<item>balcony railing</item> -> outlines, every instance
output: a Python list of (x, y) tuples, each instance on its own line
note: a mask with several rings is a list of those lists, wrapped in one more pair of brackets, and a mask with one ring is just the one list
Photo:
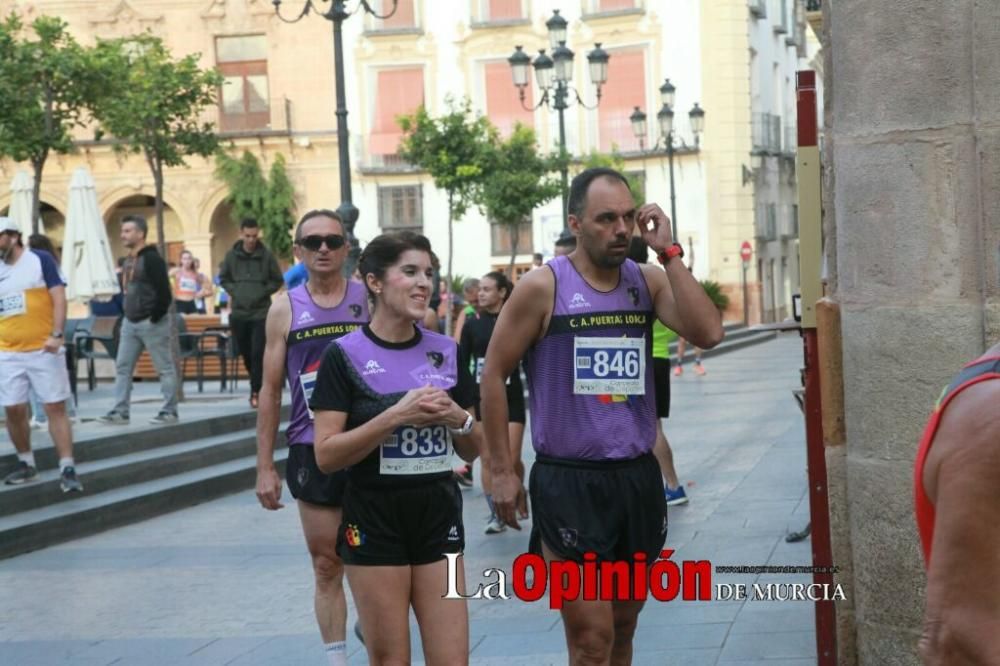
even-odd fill
[(263, 134), (288, 134), (293, 130), (292, 121), (292, 102), (286, 97), (277, 97), (268, 99), (268, 109), (261, 111), (243, 114), (223, 114), (220, 106), (206, 107), (201, 115), (201, 121), (214, 123), (221, 136), (255, 136)]
[(769, 113), (755, 113), (753, 116), (752, 135), (753, 149), (754, 153), (777, 154), (782, 151), (782, 125), (780, 116)]
[(362, 173), (411, 173), (419, 171), (419, 167), (408, 162), (397, 153), (385, 153), (372, 150), (370, 136), (365, 136), (358, 134), (352, 134), (350, 138), (352, 149), (352, 159)]
[(782, 152), (794, 155), (797, 150), (797, 126), (786, 126), (784, 129), (784, 140), (782, 146)]

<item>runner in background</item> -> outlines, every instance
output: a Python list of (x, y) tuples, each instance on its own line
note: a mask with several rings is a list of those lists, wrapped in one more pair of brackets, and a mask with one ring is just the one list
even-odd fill
[[(672, 451), (663, 429), (663, 419), (669, 418), (670, 404), (670, 372), (669, 343), (678, 337), (676, 333), (662, 324), (658, 319), (654, 319), (652, 335), (652, 354), (656, 403), (657, 425), (656, 440), (653, 450), (665, 482), (664, 492), (668, 506), (684, 504), (688, 502), (685, 490), (680, 484), (674, 467)], [(648, 246), (640, 236), (633, 236), (630, 241), (629, 258), (639, 264), (648, 264)]]
[[(475, 380), (475, 413), (477, 421), (481, 421), (481, 409), (479, 385), (487, 351), (499, 313), (513, 289), (513, 285), (506, 275), (498, 271), (485, 274), (478, 282), (478, 299), (479, 310), (465, 321), (459, 346), (459, 363), (469, 368)], [(523, 387), (520, 376), (520, 364), (507, 379), (506, 390), (508, 409), (508, 424), (511, 458), (514, 462), (515, 471), (523, 484), (524, 476), (524, 467), (521, 457), (521, 453), (526, 417)], [(497, 517), (492, 500), (488, 452), (484, 449), (481, 453), (482, 483), (490, 514), (485, 530), (485, 534), (498, 534), (507, 528)]]

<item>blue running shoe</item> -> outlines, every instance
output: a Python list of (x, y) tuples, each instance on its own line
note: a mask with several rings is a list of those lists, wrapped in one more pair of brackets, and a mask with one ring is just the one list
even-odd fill
[(689, 501), (683, 486), (673, 489), (666, 487), (664, 493), (668, 506), (672, 506), (685, 504)]

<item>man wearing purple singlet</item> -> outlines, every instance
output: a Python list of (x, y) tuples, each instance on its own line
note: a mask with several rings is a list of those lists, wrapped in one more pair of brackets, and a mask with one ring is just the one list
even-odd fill
[(343, 472), (325, 475), (317, 467), (314, 451), (314, 417), (308, 405), (323, 355), (329, 343), (369, 322), (368, 298), (363, 284), (343, 278), (342, 269), (348, 250), (341, 220), (333, 210), (315, 210), (304, 214), (295, 231), (295, 255), (307, 269), (308, 282), (293, 288), (271, 305), (266, 322), (266, 339), (257, 426), (258, 448), (256, 493), (264, 509), (281, 509), (282, 482), (274, 464), (274, 449), (280, 418), (282, 385), (286, 377), (291, 395), (291, 415), (286, 433), (289, 446), (285, 477), (292, 495), (297, 501), (300, 517), (315, 576), (315, 611), (330, 666), (346, 665), (345, 625), (347, 612), (343, 584), (343, 565), (335, 550), (346, 476)]
[[(667, 511), (658, 465), (651, 452), (656, 438), (656, 410), (651, 353), (653, 317), (705, 349), (720, 343), (723, 333), (720, 314), (682, 263), (683, 249), (672, 239), (669, 220), (657, 204), (647, 204), (637, 209), (624, 176), (613, 169), (593, 168), (576, 175), (569, 190), (568, 225), (578, 242), (576, 250), (524, 275), (500, 314), (487, 355), (480, 385), (496, 512), (505, 523), (518, 529), (517, 514), (526, 517), (524, 492), (509, 455), (505, 380), (523, 356), (529, 384), (532, 441), (537, 453), (529, 481), (533, 524), (530, 547), (548, 560), (583, 562), (584, 553), (595, 553), (598, 561), (631, 561), (641, 552), (651, 561), (657, 559), (666, 537)], [(630, 664), (633, 636), (642, 600), (575, 600), (561, 608), (571, 664)], [(646, 243), (656, 252), (666, 271), (626, 260), (636, 222)]]

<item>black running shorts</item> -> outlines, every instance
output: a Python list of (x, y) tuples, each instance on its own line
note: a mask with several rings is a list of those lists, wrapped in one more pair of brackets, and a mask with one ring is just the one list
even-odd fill
[(659, 467), (653, 455), (649, 453), (634, 459), (621, 461), (584, 461), (557, 459), (538, 455), (530, 473), (529, 486), (533, 523), (529, 549), (540, 555), (542, 542), (560, 558), (583, 563), (584, 553), (595, 552), (599, 561), (616, 560), (632, 561), (636, 552), (644, 552), (650, 562), (656, 560), (665, 542), (667, 531), (667, 508)]
[(337, 551), (345, 564), (368, 566), (396, 566), (429, 564), (443, 559), (446, 553), (461, 553), (464, 549), (464, 528), (462, 518), (462, 495), (455, 481), (450, 477), (416, 485), (393, 488), (364, 487), (349, 482), (344, 498), (342, 523), (338, 532)]
[(346, 470), (342, 470), (329, 475), (322, 473), (316, 463), (313, 445), (294, 444), (290, 446), (286, 466), (286, 482), (292, 495), (296, 500), (322, 506), (342, 507), (347, 478)]
[(667, 359), (653, 357), (654, 386), (656, 397), (656, 409), (657, 417), (661, 419), (669, 417), (670, 400), (670, 361)]

